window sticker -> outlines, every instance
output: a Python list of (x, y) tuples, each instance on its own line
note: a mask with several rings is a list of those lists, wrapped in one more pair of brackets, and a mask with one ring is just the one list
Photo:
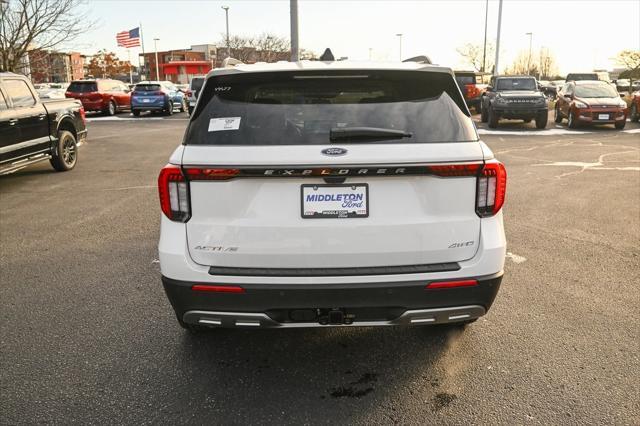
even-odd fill
[(214, 118), (210, 119), (208, 130), (210, 132), (221, 131), (234, 130), (238, 130), (240, 125), (241, 117), (226, 117), (222, 118)]

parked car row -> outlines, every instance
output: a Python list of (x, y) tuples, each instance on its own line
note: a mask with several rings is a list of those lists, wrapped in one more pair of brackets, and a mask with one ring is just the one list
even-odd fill
[(639, 95), (634, 93), (629, 106), (621, 97), (629, 99), (626, 93), (618, 93), (617, 87), (630, 87), (629, 80), (618, 80), (619, 86), (608, 81), (608, 73), (599, 72), (587, 73), (568, 73), (566, 80), (538, 81), (532, 76), (491, 76), (488, 85), (484, 83), (487, 74), (468, 71), (455, 71), (455, 77), (468, 108), (473, 108), (480, 113), (482, 123), (488, 123), (488, 128), (497, 128), (501, 119), (517, 119), (528, 123), (535, 120), (537, 130), (547, 128), (549, 101), (553, 100), (554, 118), (556, 123), (560, 123), (566, 118), (569, 128), (575, 128), (582, 125), (601, 124), (613, 124), (616, 129), (624, 129), (626, 120), (629, 115), (633, 121), (637, 121), (640, 109), (638, 102)]
[(106, 115), (111, 116), (119, 112), (128, 110), (132, 112), (134, 116), (139, 116), (141, 112), (147, 111), (156, 112), (163, 112), (170, 115), (177, 106), (183, 112), (187, 107), (186, 94), (170, 81), (144, 81), (137, 84), (132, 88), (119, 80), (105, 79), (88, 79), (74, 81), (69, 85), (65, 93), (65, 97), (77, 99), (81, 102), (86, 111), (102, 112)]

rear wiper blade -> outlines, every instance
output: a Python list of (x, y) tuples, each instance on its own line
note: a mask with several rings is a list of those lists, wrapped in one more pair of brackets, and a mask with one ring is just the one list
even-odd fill
[(408, 138), (412, 137), (412, 133), (407, 132), (403, 130), (399, 130), (383, 128), (367, 127), (343, 127), (339, 128), (332, 128), (330, 132), (330, 141), (347, 140), (394, 139)]

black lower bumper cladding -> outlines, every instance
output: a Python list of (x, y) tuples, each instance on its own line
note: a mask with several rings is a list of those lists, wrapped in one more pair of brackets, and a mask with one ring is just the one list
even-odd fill
[[(208, 292), (194, 291), (191, 287), (202, 283), (180, 281), (162, 277), (165, 291), (179, 319), (188, 311), (206, 311), (252, 313), (264, 313), (275, 321), (283, 323), (294, 321), (291, 315), (302, 310), (312, 310), (316, 312), (338, 308), (361, 321), (392, 320), (400, 316), (406, 311), (420, 309), (440, 308), (471, 305), (484, 307), (485, 311), (489, 309), (493, 302), (499, 289), (502, 278), (502, 272), (492, 275), (480, 277), (461, 277), (460, 280), (477, 280), (477, 285), (456, 288), (440, 289), (425, 289), (428, 284), (439, 280), (404, 281), (387, 283), (327, 284), (232, 284), (242, 288), (243, 292)], [(215, 285), (225, 286), (222, 282)]]

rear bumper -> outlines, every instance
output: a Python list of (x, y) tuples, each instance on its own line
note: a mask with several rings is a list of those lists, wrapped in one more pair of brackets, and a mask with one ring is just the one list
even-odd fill
[(334, 284), (242, 284), (243, 293), (210, 293), (191, 290), (192, 285), (201, 283), (174, 280), (163, 276), (162, 280), (165, 291), (179, 319), (186, 323), (212, 326), (277, 328), (288, 327), (311, 327), (324, 325), (322, 318), (332, 309), (340, 310), (348, 320), (347, 325), (403, 325), (434, 324), (456, 322), (477, 318), (485, 314), (493, 303), (503, 277), (501, 273), (480, 277), (466, 277), (460, 279), (476, 279), (478, 284), (474, 286), (446, 289), (425, 289), (426, 285), (436, 280)]

